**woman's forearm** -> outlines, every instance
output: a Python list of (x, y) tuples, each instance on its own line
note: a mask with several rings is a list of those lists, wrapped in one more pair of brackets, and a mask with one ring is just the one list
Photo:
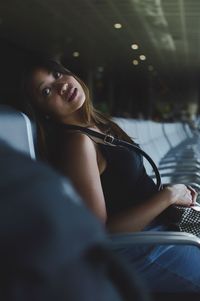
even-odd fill
[(134, 207), (129, 209), (129, 210), (109, 219), (107, 223), (108, 230), (111, 232), (125, 232), (140, 231), (146, 226), (174, 202), (173, 197), (170, 191), (165, 189), (158, 193), (146, 202)]

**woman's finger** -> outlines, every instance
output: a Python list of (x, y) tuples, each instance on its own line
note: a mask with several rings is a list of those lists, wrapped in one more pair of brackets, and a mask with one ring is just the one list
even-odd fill
[(188, 190), (191, 192), (192, 198), (192, 204), (195, 204), (198, 194), (196, 190), (192, 187), (189, 185), (187, 185)]

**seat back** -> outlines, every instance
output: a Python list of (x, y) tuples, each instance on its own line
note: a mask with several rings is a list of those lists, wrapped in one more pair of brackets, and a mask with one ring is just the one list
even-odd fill
[(35, 159), (36, 157), (34, 144), (33, 133), (33, 126), (28, 116), (21, 112), (9, 106), (5, 105), (0, 105), (0, 139), (4, 141), (14, 149), (24, 153), (30, 157), (30, 158)]

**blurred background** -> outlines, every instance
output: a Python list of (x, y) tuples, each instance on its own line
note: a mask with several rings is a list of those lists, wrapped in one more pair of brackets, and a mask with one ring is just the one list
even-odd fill
[(195, 120), (199, 113), (200, 93), (199, 85), (200, 75), (200, 0), (194, 0), (1, 0), (0, 5), (0, 102), (17, 104), (17, 91), (19, 84), (20, 73), (29, 51), (60, 57), (65, 65), (83, 79), (89, 86), (95, 106), (109, 115), (136, 118), (151, 119), (160, 121), (189, 120)]

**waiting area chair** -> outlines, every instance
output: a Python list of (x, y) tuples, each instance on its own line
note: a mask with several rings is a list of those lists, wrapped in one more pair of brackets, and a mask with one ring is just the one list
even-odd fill
[[(9, 106), (0, 105), (0, 139), (4, 141), (16, 150), (21, 152), (25, 154), (35, 161), (36, 157), (35, 146), (36, 144), (36, 139), (34, 136), (34, 126), (31, 122), (29, 118), (23, 113)], [(122, 243), (122, 244), (130, 242), (133, 243), (139, 242), (140, 243), (153, 243), (157, 244), (161, 243), (172, 244), (172, 243), (179, 244), (190, 244), (200, 246), (200, 239), (192, 235), (176, 232), (158, 232), (150, 232), (146, 233), (143, 232), (134, 234), (113, 235), (114, 241), (115, 246), (117, 239), (119, 244)], [(126, 124), (126, 120), (123, 119), (124, 124)]]

